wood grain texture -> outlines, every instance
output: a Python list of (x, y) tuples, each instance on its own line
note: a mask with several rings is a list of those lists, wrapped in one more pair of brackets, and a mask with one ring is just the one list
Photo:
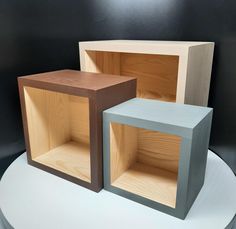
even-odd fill
[(116, 180), (111, 185), (146, 198), (163, 204), (171, 207), (175, 208), (176, 199), (177, 183), (177, 175), (174, 173), (168, 171), (153, 167), (140, 163), (136, 163), (127, 170)]
[(69, 95), (69, 110), (70, 114), (69, 121), (70, 125), (71, 139), (74, 141), (78, 142), (82, 142), (88, 144), (90, 143), (90, 137), (89, 133), (90, 131), (89, 116), (90, 118), (89, 109), (89, 102), (88, 98), (76, 96)]
[(121, 53), (121, 75), (124, 75), (137, 77), (137, 97), (144, 98), (155, 99), (174, 102), (176, 101), (177, 80), (178, 68), (178, 56), (157, 55), (143, 54), (139, 54)]
[(100, 73), (110, 74), (121, 75), (120, 70), (120, 53), (116, 52), (95, 52), (96, 58), (96, 65), (98, 68)]
[[(80, 69), (83, 70), (81, 71), (96, 73), (101, 73), (101, 72), (98, 65), (97, 64), (96, 52), (92, 51), (86, 51), (88, 52), (84, 52), (84, 57), (83, 55), (84, 63), (84, 67)], [(87, 69), (90, 69), (90, 71), (85, 70)]]
[(82, 72), (74, 70), (60, 70), (56, 71), (45, 73), (36, 74), (23, 77), (19, 77), (19, 80), (22, 80), (24, 84), (30, 83), (31, 84), (37, 85), (37, 87), (43, 87), (46, 89), (66, 93), (80, 95), (88, 97), (92, 93), (99, 91), (105, 90), (110, 87), (115, 86), (122, 83), (126, 83), (130, 81), (135, 81), (134, 77), (121, 76), (117, 75), (105, 74), (95, 74), (87, 72)]
[(120, 53), (116, 52), (106, 52), (86, 51), (85, 54), (84, 58), (85, 60), (85, 67), (81, 70), (86, 71), (96, 73), (113, 74), (116, 75), (120, 75)]
[[(79, 42), (79, 47), (81, 52), (88, 51), (98, 51), (111, 52), (134, 53), (149, 54), (172, 55), (179, 55), (177, 56), (184, 54), (184, 51), (191, 47), (199, 46), (204, 45), (213, 44), (212, 42), (180, 41), (175, 41), (143, 40), (105, 40), (103, 41), (91, 41)], [(81, 53), (79, 57), (83, 57), (83, 53)], [(82, 61), (83, 63), (83, 58), (80, 58)]]
[(134, 127), (119, 124), (115, 123), (111, 123), (110, 126), (110, 163), (111, 175), (110, 179), (112, 183), (136, 161), (137, 151), (137, 129)]
[(68, 101), (68, 96), (61, 93), (57, 93), (44, 90), (27, 87), (24, 88), (26, 109), (29, 133), (29, 142), (30, 140), (32, 159), (70, 140), (69, 120), (68, 118), (69, 112)]
[(178, 173), (179, 158), (180, 154), (181, 138), (180, 136), (162, 133), (157, 131), (152, 131), (144, 129), (138, 129), (138, 154), (137, 161), (144, 164), (149, 165), (160, 168), (177, 173)]
[[(29, 135), (29, 140), (31, 148), (31, 156), (33, 160), (39, 157), (49, 160), (49, 156), (54, 154), (56, 152), (64, 150), (63, 158), (67, 160), (66, 157), (67, 151), (70, 159), (70, 147), (62, 147), (72, 140), (77, 142), (79, 144), (86, 145), (86, 149), (88, 150), (88, 157), (90, 157), (89, 148), (90, 150), (89, 123), (89, 108), (88, 99), (86, 98), (75, 96), (29, 87), (24, 88)], [(80, 151), (80, 147), (75, 147), (73, 143), (71, 148), (72, 154), (76, 154), (76, 149)], [(63, 172), (71, 173), (71, 171), (66, 171), (69, 165), (64, 168)], [(78, 171), (80, 167), (80, 161), (77, 160), (78, 167)], [(90, 160), (86, 168), (90, 170)], [(87, 176), (86, 181), (90, 179), (90, 176)], [(78, 178), (83, 178), (83, 176), (79, 176)], [(41, 163), (43, 163), (42, 159)]]
[(34, 158), (50, 150), (50, 146), (49, 142), (48, 133), (47, 120), (45, 115), (46, 111), (46, 107), (44, 101), (46, 101), (46, 95), (39, 90), (32, 90), (31, 88), (25, 87), (24, 90), (24, 98), (26, 106), (27, 122), (28, 127), (31, 156), (33, 158)]
[(78, 178), (87, 182), (91, 182), (90, 167), (90, 154), (89, 145), (87, 144), (83, 144), (71, 141), (52, 149), (49, 151), (33, 159), (35, 161), (50, 167), (65, 173), (77, 178)]
[(128, 53), (88, 51), (85, 58), (85, 70), (91, 72), (97, 73), (114, 74), (120, 75), (137, 77), (137, 97), (162, 100), (175, 102), (176, 100), (177, 81), (178, 69), (178, 56), (157, 55), (141, 54)]
[(189, 50), (188, 60), (186, 86), (185, 99), (185, 103), (188, 104), (207, 106), (208, 102), (208, 97), (209, 93), (210, 83), (213, 56), (214, 44), (210, 44), (212, 45), (203, 45), (199, 47), (191, 47)]
[(115, 123), (110, 123), (110, 179), (111, 185), (130, 192), (164, 204), (173, 207), (175, 207), (179, 158), (181, 137), (174, 135), (166, 134), (155, 131), (151, 131), (146, 129), (138, 128), (127, 125)]
[[(105, 69), (117, 74), (138, 77), (138, 82), (137, 97), (155, 99), (180, 103), (184, 103), (202, 106), (206, 106), (208, 99), (210, 81), (214, 46), (214, 42), (198, 42), (176, 41), (151, 41), (129, 40), (108, 40), (106, 41), (100, 41), (80, 42), (80, 61), (82, 71), (97, 72), (105, 72), (103, 67), (105, 62), (109, 62), (109, 68)], [(109, 53), (117, 53), (117, 56), (120, 55), (120, 60), (114, 60), (113, 69), (111, 65), (112, 59), (102, 58)], [(120, 65), (120, 74), (119, 72)]]

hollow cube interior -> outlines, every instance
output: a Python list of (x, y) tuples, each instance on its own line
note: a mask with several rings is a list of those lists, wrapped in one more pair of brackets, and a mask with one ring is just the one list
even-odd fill
[(31, 155), (32, 160), (56, 169), (90, 183), (91, 182), (90, 153), (89, 113), (89, 99), (85, 97), (76, 96), (52, 91), (30, 87), (24, 87), (24, 91), (26, 106), (26, 110), (28, 125), (29, 136)]
[(166, 101), (190, 104), (206, 106), (208, 101), (208, 97), (211, 73), (214, 43), (210, 42), (188, 42), (166, 41), (151, 41), (117, 40), (110, 40), (106, 41), (79, 42), (80, 54), (80, 63), (82, 71), (122, 75), (137, 77), (137, 97), (143, 98), (156, 99)]
[(91, 74), (82, 73), (78, 71), (67, 70), (59, 71), (28, 76), (19, 78), (19, 85), (25, 134), (27, 146), (28, 159), (29, 163), (50, 172), (82, 185), (95, 191), (99, 191), (102, 187), (102, 146), (101, 113), (103, 109), (110, 107), (131, 98), (135, 96), (135, 79), (126, 77)]
[(212, 114), (212, 109), (203, 107), (154, 101), (145, 99), (133, 99), (104, 111), (104, 177), (105, 189), (125, 197), (183, 219), (192, 205), (204, 182), (205, 170), (209, 139)]

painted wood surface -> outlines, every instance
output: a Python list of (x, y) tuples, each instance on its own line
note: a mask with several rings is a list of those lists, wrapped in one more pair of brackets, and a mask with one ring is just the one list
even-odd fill
[(128, 101), (108, 109), (103, 112), (104, 143), (104, 178), (105, 189), (129, 199), (161, 211), (179, 218), (184, 219), (195, 201), (204, 183), (207, 153), (209, 143), (212, 114), (212, 109), (204, 107), (158, 101), (138, 98), (135, 98)]
[(136, 79), (133, 77), (126, 77), (102, 74), (85, 73), (73, 70), (60, 70), (60, 71), (38, 74), (18, 78), (23, 121), (28, 158), (28, 162), (32, 165), (83, 186), (97, 192), (103, 187), (102, 156), (102, 111), (107, 108), (111, 107), (134, 97), (136, 90)]

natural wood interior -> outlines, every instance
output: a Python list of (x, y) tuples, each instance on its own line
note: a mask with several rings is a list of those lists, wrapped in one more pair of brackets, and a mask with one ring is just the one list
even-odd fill
[(161, 55), (146, 54), (130, 53), (108, 52), (96, 51), (86, 51), (85, 60), (85, 67), (86, 71), (90, 72), (112, 74), (137, 77), (137, 97), (161, 100), (175, 102), (176, 100), (177, 80), (178, 72), (179, 56)]
[(90, 145), (89, 122), (89, 102), (88, 98), (70, 95), (46, 90), (29, 87), (24, 87), (24, 91), (28, 128), (31, 154), (32, 160), (39, 162), (60, 171), (88, 182), (91, 182), (90, 167)]
[(110, 179), (111, 185), (130, 192), (144, 197), (163, 204), (174, 208), (176, 203), (177, 180), (180, 148), (181, 142), (181, 137), (176, 135), (172, 135), (155, 131), (144, 129), (122, 124), (114, 123), (110, 123)]

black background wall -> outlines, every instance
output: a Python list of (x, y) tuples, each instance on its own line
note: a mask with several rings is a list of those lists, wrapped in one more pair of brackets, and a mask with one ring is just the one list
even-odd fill
[(0, 166), (3, 170), (15, 156), (24, 150), (24, 144), (16, 77), (23, 75), (66, 68), (79, 69), (78, 41), (89, 40), (114, 39), (178, 40), (216, 41), (209, 105), (214, 108), (214, 116), (210, 148), (222, 157), (232, 168), (236, 172), (236, 58), (236, 0), (230, 0), (116, 0), (79, 0), (36, 1), (0, 0)]

